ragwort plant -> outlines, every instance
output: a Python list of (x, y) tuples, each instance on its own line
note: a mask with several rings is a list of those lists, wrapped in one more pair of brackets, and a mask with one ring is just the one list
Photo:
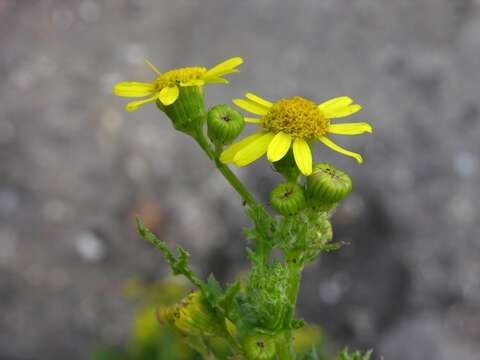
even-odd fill
[[(139, 234), (161, 251), (173, 274), (185, 276), (196, 289), (180, 302), (159, 312), (159, 319), (180, 334), (185, 342), (205, 358), (211, 360), (219, 358), (210, 344), (212, 339), (223, 339), (230, 349), (231, 359), (261, 360), (318, 359), (315, 350), (305, 354), (296, 354), (293, 345), (295, 331), (304, 326), (304, 321), (294, 317), (303, 268), (322, 253), (338, 249), (343, 244), (332, 241), (332, 227), (329, 220), (338, 203), (352, 191), (352, 182), (348, 175), (330, 164), (313, 162), (311, 145), (316, 141), (361, 163), (363, 159), (361, 155), (345, 149), (334, 143), (327, 135), (356, 135), (373, 132), (369, 123), (336, 123), (336, 119), (353, 115), (362, 108), (350, 98), (343, 95), (318, 104), (308, 99), (296, 96), (271, 102), (247, 91), (244, 99), (234, 99), (233, 104), (257, 117), (245, 117), (236, 110), (226, 105), (217, 105), (205, 111), (204, 86), (208, 83), (228, 84), (225, 75), (238, 72), (237, 67), (244, 62), (241, 57), (233, 57), (209, 69), (202, 67), (187, 67), (171, 70), (163, 73), (150, 62), (145, 61), (157, 77), (151, 82), (122, 82), (115, 85), (113, 94), (124, 97), (141, 98), (126, 104), (126, 111), (133, 111), (147, 103), (154, 103), (171, 121), (174, 129), (191, 137), (199, 146), (244, 202), (247, 216), (252, 220), (252, 227), (243, 231), (249, 243), (246, 252), (251, 268), (244, 282), (239, 280), (223, 286), (212, 275), (205, 281), (195, 274), (189, 265), (189, 254), (180, 245), (173, 252), (138, 219), (137, 226)], [(264, 156), (273, 164), (272, 168), (285, 179), (270, 192), (271, 213), (251, 193), (227, 165), (245, 166)], [(339, 354), (339, 359), (369, 359), (370, 353), (349, 353), (345, 350)], [(256, 124), (259, 128), (256, 132), (235, 142), (244, 129), (246, 123)], [(272, 256), (273, 249), (282, 253), (281, 261)]]

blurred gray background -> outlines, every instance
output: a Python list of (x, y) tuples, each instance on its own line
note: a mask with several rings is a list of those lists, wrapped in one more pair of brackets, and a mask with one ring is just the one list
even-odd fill
[[(480, 0), (198, 0), (0, 0), (0, 360), (87, 359), (98, 342), (122, 344), (128, 332), (133, 306), (123, 297), (122, 286), (133, 275), (154, 280), (169, 274), (159, 254), (136, 236), (132, 221), (137, 213), (165, 240), (182, 244), (193, 254), (195, 268), (204, 275), (214, 271), (222, 281), (230, 280), (245, 267), (241, 227), (247, 224), (240, 201), (189, 138), (174, 132), (166, 118), (151, 104), (134, 113), (123, 112), (124, 100), (110, 95), (113, 83), (124, 80), (151, 81), (152, 73), (142, 62), (147, 57), (162, 70), (189, 65), (212, 66), (227, 57), (241, 55), (246, 61), (229, 86), (212, 85), (207, 88), (207, 103), (225, 103), (249, 90), (271, 100), (300, 94), (319, 102), (333, 96), (350, 95), (365, 107), (352, 121), (370, 121), (376, 129), (373, 136), (338, 138), (339, 143), (364, 155), (366, 162), (362, 165), (318, 145), (317, 160), (331, 161), (353, 177), (354, 191), (334, 217), (335, 238), (352, 244), (308, 267), (300, 295), (299, 315), (322, 325), (337, 346), (372, 347), (387, 360), (478, 360), (480, 349), (480, 245), (479, 241), (480, 67)], [(262, 160), (237, 172), (263, 200), (279, 179)]]

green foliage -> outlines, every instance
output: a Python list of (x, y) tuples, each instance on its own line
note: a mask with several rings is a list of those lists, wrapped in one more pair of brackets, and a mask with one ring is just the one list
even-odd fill
[(359, 351), (351, 352), (348, 351), (348, 348), (346, 348), (340, 352), (338, 356), (338, 360), (369, 360), (371, 356), (373, 351), (371, 350), (367, 351), (363, 353)]
[(293, 216), (281, 218), (278, 222), (274, 236), (275, 241), (274, 246), (282, 250), (287, 258), (295, 257), (299, 261), (303, 263), (313, 261), (321, 251), (331, 251), (339, 248), (341, 244), (330, 243), (332, 236), (332, 229), (329, 219), (329, 213), (325, 212), (319, 212), (314, 209), (308, 208)]
[(139, 219), (137, 219), (137, 229), (140, 235), (162, 252), (166, 261), (172, 270), (174, 275), (183, 275), (194, 285), (200, 290), (211, 306), (215, 308), (220, 300), (223, 296), (223, 290), (221, 286), (212, 274), (209, 276), (207, 283), (205, 283), (193, 272), (188, 263), (189, 255), (182, 247), (177, 246), (177, 256), (169, 250), (165, 242), (158, 239), (150, 230), (146, 228), (143, 222)]
[(246, 294), (244, 306), (248, 308), (250, 313), (254, 314), (255, 326), (270, 330), (280, 329), (284, 321), (288, 307), (292, 305), (290, 300), (287, 295), (290, 284), (290, 273), (287, 267), (275, 261), (273, 264), (266, 266), (254, 266), (249, 275), (246, 288)]
[(244, 228), (244, 234), (247, 240), (251, 240), (257, 244), (266, 243), (270, 244), (273, 230), (275, 225), (274, 221), (271, 216), (267, 213), (263, 207), (258, 206), (247, 207), (246, 212), (247, 216), (252, 220), (254, 226), (251, 228)]
[(318, 354), (317, 349), (314, 347), (307, 353), (303, 356), (302, 360), (320, 360), (320, 358)]
[[(214, 123), (210, 124), (214, 149), (203, 134), (202, 121), (191, 135), (245, 201), (247, 216), (252, 220), (253, 226), (244, 230), (245, 238), (254, 243), (246, 251), (252, 266), (244, 285), (239, 280), (223, 288), (212, 273), (205, 282), (193, 272), (189, 264), (189, 253), (180, 246), (176, 246), (176, 252), (171, 251), (165, 242), (160, 240), (137, 219), (138, 233), (161, 252), (174, 275), (183, 275), (198, 289), (201, 302), (188, 303), (184, 301), (175, 307), (165, 310), (161, 314), (167, 319), (166, 323), (184, 335), (182, 340), (206, 359), (224, 359), (213, 350), (212, 339), (216, 337), (226, 345), (227, 353), (238, 355), (240, 359), (272, 359), (276, 356), (286, 360), (294, 358), (294, 332), (299, 333), (307, 328), (302, 320), (295, 320), (295, 309), (302, 271), (306, 263), (313, 261), (322, 251), (327, 252), (339, 249), (344, 244), (332, 242), (332, 228), (329, 219), (336, 204), (335, 200), (326, 208), (305, 201), (301, 177), (291, 155), (273, 166), (290, 181), (286, 189), (280, 187), (271, 199), (273, 208), (285, 216), (272, 217), (255, 199), (229, 169), (219, 159), (224, 139), (212, 134)], [(362, 354), (343, 351), (338, 360), (368, 360), (370, 353)], [(304, 355), (304, 360), (319, 360), (320, 356), (314, 349)], [(274, 249), (280, 250), (282, 257), (273, 261), (271, 254)], [(259, 342), (251, 340), (254, 334), (264, 340)], [(301, 351), (307, 351), (314, 343)], [(287, 195), (293, 198), (285, 199)], [(206, 325), (216, 325), (212, 328)]]
[(168, 280), (154, 284), (146, 284), (137, 280), (129, 280), (125, 287), (125, 293), (127, 297), (136, 303), (135, 316), (132, 324), (130, 333), (125, 347), (121, 348), (115, 348), (111, 346), (103, 345), (98, 347), (92, 356), (93, 360), (199, 360), (203, 358), (191, 350), (183, 344), (181, 339), (171, 328), (164, 326), (159, 326), (156, 316), (157, 309), (165, 306), (177, 300), (186, 293), (188, 289), (185, 284)]
[(141, 219), (137, 219), (137, 229), (140, 236), (160, 250), (164, 256), (165, 260), (169, 265), (174, 275), (182, 275), (191, 281), (193, 285), (197, 286), (201, 290), (208, 292), (205, 285), (192, 271), (188, 264), (188, 260), (189, 256), (188, 252), (179, 246), (176, 247), (177, 255), (173, 254), (168, 248), (165, 242), (160, 240), (148, 229), (145, 226)]

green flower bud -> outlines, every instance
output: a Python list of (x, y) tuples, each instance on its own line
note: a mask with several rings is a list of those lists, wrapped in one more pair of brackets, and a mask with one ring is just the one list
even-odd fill
[(291, 148), (284, 157), (280, 160), (272, 163), (274, 169), (285, 177), (287, 181), (291, 181), (294, 182), (300, 176), (300, 172), (295, 162), (293, 152)]
[(270, 360), (274, 357), (276, 352), (274, 339), (270, 336), (260, 334), (256, 334), (247, 337), (243, 343), (243, 349), (248, 360)]
[(210, 109), (207, 116), (208, 134), (209, 138), (216, 144), (225, 145), (230, 144), (243, 131), (245, 124), (243, 116), (237, 111), (226, 105), (217, 105)]
[(286, 183), (283, 183), (274, 188), (270, 195), (270, 203), (273, 208), (280, 214), (286, 216), (291, 216), (296, 214), (305, 207), (306, 203), (303, 187), (296, 183), (290, 182)]
[(352, 184), (351, 180), (347, 174), (333, 167), (332, 165), (324, 163), (314, 164), (312, 173), (307, 179), (306, 193), (307, 199), (313, 206), (325, 209), (330, 209), (337, 203), (350, 193), (352, 189)]
[(222, 327), (221, 323), (214, 313), (205, 302), (200, 292), (196, 291), (190, 294), (178, 304), (167, 308), (160, 311), (160, 320), (164, 321), (186, 335), (195, 336), (218, 336), (221, 332)]
[(175, 129), (188, 134), (193, 135), (201, 128), (205, 120), (204, 100), (202, 87), (198, 86), (178, 86), (179, 90), (179, 96), (177, 100), (170, 105), (163, 105), (158, 99), (156, 103), (159, 109), (165, 113), (170, 118)]

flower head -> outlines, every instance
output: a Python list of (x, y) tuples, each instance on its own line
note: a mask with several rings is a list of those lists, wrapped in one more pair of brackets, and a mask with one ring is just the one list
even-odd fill
[(328, 134), (357, 135), (367, 132), (372, 133), (372, 126), (367, 123), (331, 123), (331, 119), (346, 117), (359, 111), (361, 106), (353, 103), (352, 99), (348, 97), (339, 97), (331, 99), (318, 105), (310, 100), (298, 96), (281, 99), (274, 104), (251, 93), (245, 93), (246, 99), (234, 99), (234, 103), (241, 108), (261, 117), (257, 118), (246, 117), (244, 121), (259, 124), (259, 131), (233, 144), (223, 152), (220, 158), (223, 163), (233, 163), (239, 166), (245, 166), (258, 159), (266, 153), (268, 160), (275, 162), (281, 160), (292, 147), (296, 166), (306, 177), (312, 173), (312, 154), (310, 145), (314, 140), (318, 140), (328, 147), (345, 155), (355, 158), (360, 163), (364, 162), (361, 155), (347, 150), (339, 146), (327, 137)]
[(239, 71), (236, 67), (243, 63), (243, 59), (239, 57), (233, 57), (217, 65), (210, 69), (203, 67), (187, 67), (175, 69), (162, 73), (151, 63), (145, 59), (146, 64), (150, 67), (157, 76), (152, 82), (122, 82), (118, 83), (114, 86), (113, 93), (118, 96), (124, 97), (143, 98), (143, 99), (131, 102), (126, 105), (126, 111), (132, 111), (137, 110), (140, 105), (158, 100), (165, 106), (173, 104), (179, 96), (180, 91), (180, 87), (196, 86), (200, 87), (208, 83), (229, 83), (223, 76)]

